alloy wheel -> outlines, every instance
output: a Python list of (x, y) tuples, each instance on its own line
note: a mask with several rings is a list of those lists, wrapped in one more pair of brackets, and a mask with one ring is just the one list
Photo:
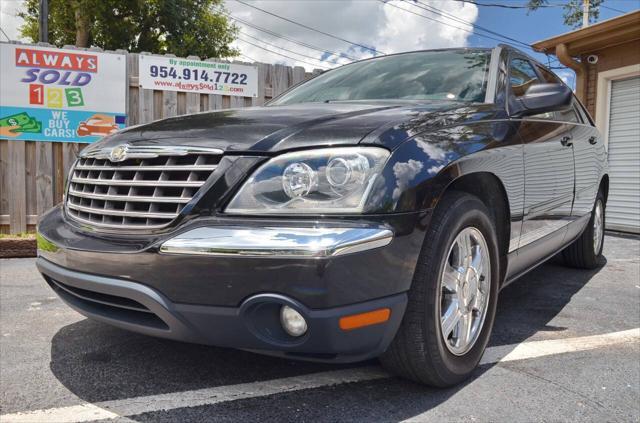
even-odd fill
[(441, 332), (448, 350), (455, 355), (463, 355), (471, 349), (477, 340), (482, 330), (488, 307), (491, 282), (491, 265), (489, 252), (486, 240), (478, 229), (471, 227), (466, 227), (456, 237), (450, 248), (445, 260), (439, 286), (440, 302), (440, 316)]
[(594, 254), (597, 255), (599, 254), (602, 245), (604, 234), (604, 209), (602, 201), (598, 198), (594, 211), (593, 228), (593, 232)]

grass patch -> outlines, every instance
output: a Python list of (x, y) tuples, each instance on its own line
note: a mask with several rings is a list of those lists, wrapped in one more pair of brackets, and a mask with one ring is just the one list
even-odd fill
[(55, 252), (59, 250), (59, 248), (54, 244), (49, 241), (41, 235), (37, 233), (37, 249), (50, 252)]

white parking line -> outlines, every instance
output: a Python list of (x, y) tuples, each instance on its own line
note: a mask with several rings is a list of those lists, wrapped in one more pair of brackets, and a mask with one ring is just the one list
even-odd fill
[(520, 344), (491, 347), (486, 350), (480, 364), (486, 364), (498, 362), (503, 362), (528, 359), (544, 356), (566, 353), (589, 350), (616, 344), (629, 343), (640, 340), (640, 328), (598, 335), (572, 338), (537, 341), (525, 342)]
[[(145, 396), (56, 408), (1, 415), (0, 421), (10, 423), (35, 422), (85, 422), (166, 410), (216, 404), (231, 401), (259, 397), (341, 384), (386, 378), (392, 376), (377, 367), (363, 367), (350, 369), (316, 373), (279, 379), (164, 394)], [(493, 347), (487, 349), (480, 364), (486, 364), (534, 358), (558, 354), (589, 350), (618, 344), (638, 342), (640, 338), (640, 328), (600, 335), (552, 340), (534, 341), (517, 344)]]
[(293, 377), (195, 390), (174, 393), (146, 396), (88, 404), (0, 416), (0, 420), (13, 423), (27, 422), (31, 423), (40, 422), (81, 422), (127, 416), (156, 411), (215, 404), (235, 400), (266, 396), (276, 394), (352, 382), (356, 382), (389, 377), (389, 374), (376, 367), (364, 367), (352, 369), (315, 373)]

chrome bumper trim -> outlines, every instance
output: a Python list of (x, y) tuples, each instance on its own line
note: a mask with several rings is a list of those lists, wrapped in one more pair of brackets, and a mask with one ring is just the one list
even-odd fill
[[(222, 149), (202, 147), (182, 146), (146, 145), (134, 145), (123, 144), (116, 146), (125, 148), (126, 154), (126, 158), (131, 159), (135, 159), (154, 158), (162, 156), (182, 156), (190, 154), (206, 154), (221, 155), (225, 152)], [(80, 158), (111, 159), (111, 152), (115, 147), (107, 147), (98, 149), (87, 148), (79, 154)]]
[(160, 249), (161, 253), (196, 255), (289, 258), (322, 258), (339, 256), (389, 245), (394, 235), (389, 229), (373, 228), (288, 228), (276, 227), (258, 228), (236, 227), (202, 227), (181, 234), (163, 243)]

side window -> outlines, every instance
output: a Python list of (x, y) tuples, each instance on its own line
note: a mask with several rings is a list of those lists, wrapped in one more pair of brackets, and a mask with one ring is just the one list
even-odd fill
[(573, 100), (571, 107), (563, 111), (556, 112), (557, 118), (560, 122), (561, 121), (576, 123), (582, 123), (577, 114), (576, 109), (575, 100)]
[(580, 101), (575, 98), (574, 99), (574, 107), (577, 109), (578, 113), (582, 118), (583, 123), (587, 124), (588, 125), (595, 126), (595, 125), (591, 117), (587, 112), (584, 107), (580, 102)]
[[(564, 111), (556, 112), (556, 119), (560, 121), (582, 123), (581, 117), (579, 114), (575, 98), (574, 98), (572, 102), (572, 107)], [(540, 66), (536, 65), (536, 67), (546, 83), (550, 83), (563, 84), (563, 83), (556, 75)]]
[[(510, 71), (510, 83), (512, 92), (515, 97), (520, 97), (526, 93), (530, 86), (540, 83), (542, 83), (532, 65), (528, 60), (519, 58), (514, 58), (511, 60)], [(553, 113), (549, 112), (531, 116), (532, 118), (553, 120), (555, 117)]]
[(542, 76), (544, 80), (544, 82), (549, 83), (562, 83), (562, 82), (556, 75), (551, 72), (540, 66), (536, 66), (538, 70)]
[(510, 81), (513, 94), (517, 97), (524, 95), (530, 86), (541, 82), (531, 64), (527, 60), (516, 58), (511, 60)]
[[(588, 118), (584, 114), (584, 112), (574, 95), (572, 102), (572, 108), (565, 111), (556, 113), (558, 120), (562, 121), (582, 123), (589, 123)], [(564, 83), (556, 75), (544, 68), (540, 66), (536, 66), (539, 72), (547, 83)]]

